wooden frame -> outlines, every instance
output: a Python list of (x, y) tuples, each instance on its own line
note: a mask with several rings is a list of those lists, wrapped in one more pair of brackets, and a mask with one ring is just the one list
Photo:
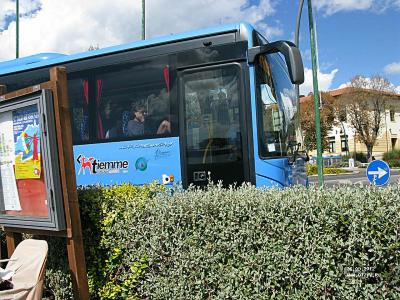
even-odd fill
[(59, 232), (53, 232), (42, 230), (34, 230), (5, 227), (8, 255), (10, 257), (18, 244), (22, 239), (22, 233), (28, 233), (42, 235), (50, 235), (65, 236), (67, 239), (67, 245), (69, 265), (71, 271), (74, 294), (75, 299), (89, 299), (89, 293), (85, 259), (79, 207), (73, 158), (72, 135), (69, 106), (66, 69), (63, 67), (54, 67), (50, 69), (50, 81), (8, 93), (6, 93), (6, 86), (0, 84), (0, 101), (6, 101), (11, 100), (17, 97), (26, 96), (41, 90), (46, 89), (51, 90), (53, 95), (55, 123), (56, 130), (62, 192), (66, 222), (66, 230)]

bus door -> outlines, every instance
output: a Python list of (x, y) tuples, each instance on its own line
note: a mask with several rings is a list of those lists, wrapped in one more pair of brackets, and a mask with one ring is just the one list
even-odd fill
[(244, 144), (245, 128), (243, 120), (243, 88), (240, 64), (231, 63), (222, 65), (183, 70), (179, 72), (180, 94), (180, 127), (183, 183), (186, 187), (191, 184), (202, 186), (207, 184), (209, 180), (216, 182), (222, 180), (224, 186), (235, 183), (240, 184), (245, 181), (249, 181), (247, 155), (243, 154)]

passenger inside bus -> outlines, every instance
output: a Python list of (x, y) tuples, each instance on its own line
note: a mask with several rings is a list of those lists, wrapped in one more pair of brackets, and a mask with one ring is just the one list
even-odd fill
[(132, 111), (131, 109), (132, 114), (132, 118), (128, 123), (127, 130), (127, 134), (129, 137), (140, 136), (144, 134), (144, 124), (146, 116), (146, 110), (144, 105), (140, 104), (133, 104)]
[(170, 121), (168, 104), (169, 104), (168, 94), (166, 93), (165, 89), (162, 89), (158, 96), (153, 95), (155, 94), (150, 95), (147, 99), (149, 110), (149, 114), (146, 119), (144, 127), (144, 133), (147, 135), (152, 135), (157, 134), (159, 135), (171, 133), (171, 125)]
[(111, 109), (110, 116), (112, 127), (108, 130), (106, 132), (105, 138), (107, 139), (111, 139), (118, 138), (123, 136), (122, 119), (122, 109), (117, 107), (113, 108), (115, 109)]
[(110, 101), (107, 101), (104, 106), (101, 114), (103, 130), (103, 134), (104, 132), (106, 133), (114, 126), (113, 121), (111, 117), (111, 105)]
[(164, 134), (171, 133), (171, 125), (170, 121), (166, 120), (163, 120), (160, 124), (160, 125), (157, 130), (157, 134)]

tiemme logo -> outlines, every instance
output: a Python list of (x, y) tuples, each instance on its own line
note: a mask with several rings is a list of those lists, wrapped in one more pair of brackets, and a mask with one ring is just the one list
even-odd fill
[(90, 174), (105, 173), (119, 173), (121, 170), (126, 172), (129, 166), (129, 162), (125, 160), (105, 161), (101, 161), (93, 157), (87, 157), (81, 154), (75, 159), (80, 166), (78, 173), (79, 176), (82, 172), (83, 176), (88, 168)]

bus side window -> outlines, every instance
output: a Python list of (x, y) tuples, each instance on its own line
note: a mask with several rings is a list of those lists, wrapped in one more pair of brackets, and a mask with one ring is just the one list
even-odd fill
[(89, 83), (87, 79), (77, 78), (79, 79), (73, 79), (68, 82), (69, 88), (69, 96), (71, 104), (71, 119), (73, 142), (78, 143), (87, 142), (89, 139), (89, 122), (90, 124), (89, 115)]
[[(177, 101), (171, 97), (171, 81), (169, 77), (169, 71), (168, 56), (156, 58), (142, 62), (109, 66), (98, 70), (94, 81), (96, 89), (96, 94), (94, 98), (94, 102), (96, 121), (96, 134), (97, 140), (114, 140), (154, 138), (160, 136), (168, 136), (174, 128), (171, 115), (171, 101)], [(105, 113), (108, 109), (109, 113)]]

